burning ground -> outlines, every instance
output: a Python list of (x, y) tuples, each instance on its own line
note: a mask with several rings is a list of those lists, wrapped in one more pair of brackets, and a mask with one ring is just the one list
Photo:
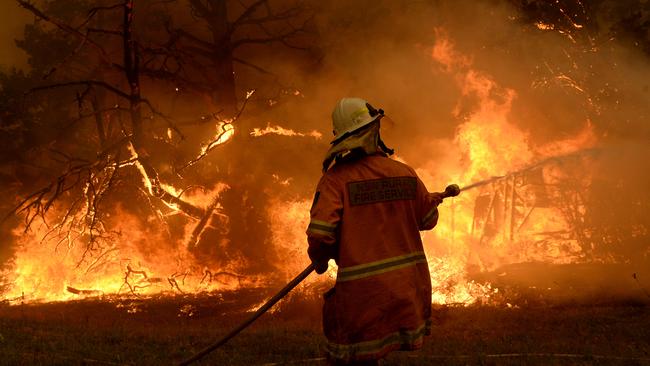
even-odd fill
[[(611, 313), (613, 327), (636, 319), (639, 323), (613, 343), (636, 344), (635, 352), (615, 348), (609, 353), (639, 357), (648, 352), (641, 327), (648, 322), (645, 308), (561, 310), (558, 314), (538, 308), (561, 304), (642, 306), (650, 301), (648, 157), (649, 63), (648, 10), (646, 1), (533, 1), (447, 2), (337, 1), (325, 2), (259, 1), (75, 2), (19, 2), (11, 11), (30, 15), (17, 44), (29, 62), (0, 72), (3, 210), (0, 291), (7, 328), (18, 334), (24, 321), (34, 334), (42, 327), (71, 327), (72, 339), (94, 322), (93, 311), (115, 314), (97, 326), (103, 337), (120, 337), (109, 329), (121, 326), (127, 339), (140, 325), (171, 318), (167, 332), (188, 322), (178, 353), (211, 339), (208, 329), (195, 330), (203, 316), (224, 330), (243, 312), (250, 310), (308, 264), (304, 236), (314, 186), (320, 175), (320, 163), (329, 141), (329, 112), (338, 97), (361, 96), (388, 112), (381, 129), (386, 143), (397, 150), (396, 158), (413, 166), (431, 191), (443, 189), (449, 182), (471, 188), (441, 206), (438, 228), (423, 235), (433, 282), (432, 305), (451, 307), (448, 325), (484, 316), (480, 312), (529, 320), (535, 313), (552, 324), (593, 319), (597, 327), (584, 331), (589, 338)], [(309, 305), (282, 308), (256, 333), (290, 324), (302, 309), (312, 318), (296, 328), (308, 335), (309, 350), (299, 356), (318, 357), (316, 297), (333, 283), (334, 263), (326, 276), (310, 278), (293, 296)], [(601, 345), (595, 339), (591, 348), (533, 347), (542, 335), (512, 352), (594, 353)], [(491, 343), (485, 350), (466, 352), (504, 353), (508, 346)], [(440, 355), (457, 346), (444, 342), (428, 354)], [(127, 356), (114, 362), (148, 362)], [(477, 328), (492, 326), (490, 321), (477, 319)], [(83, 326), (75, 312), (89, 319)]]

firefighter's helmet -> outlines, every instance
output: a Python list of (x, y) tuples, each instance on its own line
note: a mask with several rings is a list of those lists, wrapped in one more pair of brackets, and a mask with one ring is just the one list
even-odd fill
[(351, 133), (361, 128), (382, 117), (385, 112), (381, 109), (375, 109), (364, 99), (353, 97), (340, 99), (332, 112), (332, 117), (334, 138), (333, 142), (338, 141), (347, 134)]

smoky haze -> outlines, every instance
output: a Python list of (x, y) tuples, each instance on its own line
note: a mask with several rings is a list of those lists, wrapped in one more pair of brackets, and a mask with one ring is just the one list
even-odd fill
[[(186, 186), (194, 184), (211, 187), (221, 181), (229, 186), (221, 195), (222, 215), (211, 218), (211, 230), (204, 233), (195, 253), (199, 266), (228, 267), (228, 263), (243, 258), (247, 264), (240, 270), (282, 280), (300, 267), (287, 266), (282, 240), (294, 242), (293, 249), (304, 247), (303, 227), (294, 227), (288, 235), (270, 215), (269, 206), (302, 201), (303, 219), (321, 173), (321, 163), (331, 137), (330, 113), (338, 98), (355, 95), (386, 111), (381, 131), (388, 146), (396, 149), (397, 157), (417, 169), (430, 191), (441, 191), (450, 183), (464, 184), (521, 170), (550, 157), (590, 150), (579, 157), (555, 161), (537, 172), (549, 186), (543, 212), (522, 198), (521, 213), (517, 213), (512, 199), (509, 206), (513, 216), (502, 222), (492, 218), (493, 204), (480, 219), (479, 197), (505, 198), (509, 181), (463, 193), (454, 203), (443, 203), (438, 233), (424, 235), (429, 255), (439, 259), (432, 272), (450, 262), (458, 266), (436, 284), (441, 288), (454, 288), (475, 280), (513, 289), (556, 288), (561, 296), (594, 298), (603, 294), (637, 298), (650, 286), (648, 230), (650, 174), (647, 169), (650, 107), (650, 63), (647, 32), (641, 35), (633, 26), (650, 14), (643, 1), (554, 2), (476, 1), (447, 2), (340, 0), (310, 3), (312, 43), (307, 53), (275, 44), (263, 50), (242, 47), (238, 56), (250, 58), (270, 73), (259, 73), (243, 64), (235, 67), (238, 95), (257, 89), (236, 125), (235, 137), (178, 177), (171, 167), (196, 155), (200, 143), (209, 140), (205, 128), (188, 127), (186, 138), (173, 153), (156, 144), (151, 150), (162, 178)], [(174, 93), (172, 84), (143, 83), (143, 91), (165, 112), (180, 119), (197, 118), (219, 108), (205, 99)], [(250, 137), (251, 130), (277, 125), (300, 133), (321, 132), (321, 138), (274, 135)], [(530, 177), (522, 174), (511, 182), (537, 203), (541, 194), (520, 183)], [(559, 219), (537, 231), (554, 232), (539, 239), (534, 222), (551, 213)], [(181, 219), (170, 218), (171, 234), (181, 237), (187, 229)], [(148, 216), (145, 199), (127, 209), (140, 217)], [(507, 221), (517, 222), (522, 234), (502, 234)], [(178, 12), (178, 24), (191, 24), (189, 15)], [(163, 250), (174, 251), (176, 242), (167, 240)], [(142, 226), (145, 234), (156, 229)], [(541, 280), (540, 273), (553, 273)]]
[(25, 23), (31, 20), (30, 15), (21, 10), (16, 3), (7, 1), (0, 4), (0, 20), (2, 24), (0, 31), (0, 61), (0, 67), (5, 68), (15, 67), (22, 68), (26, 65), (26, 55), (19, 49), (15, 46), (15, 39), (21, 37)]

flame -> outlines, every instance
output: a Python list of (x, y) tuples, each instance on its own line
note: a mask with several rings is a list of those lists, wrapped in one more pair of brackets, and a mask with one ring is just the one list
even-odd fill
[[(286, 276), (291, 277), (300, 272), (311, 263), (306, 253), (306, 236), (305, 232), (310, 220), (309, 214), (312, 201), (308, 200), (293, 200), (285, 201), (278, 199), (273, 199), (267, 210), (271, 225), (275, 228), (272, 234), (272, 242), (278, 253), (283, 259), (283, 270), (286, 271)], [(329, 262), (328, 269), (321, 280), (335, 280), (337, 267), (333, 260)], [(308, 284), (319, 280), (319, 277), (313, 276), (307, 279), (306, 283)]]
[(549, 24), (539, 21), (540, 22), (536, 22), (535, 25), (538, 29), (543, 30), (554, 30), (555, 28), (555, 26), (551, 24)]
[(201, 154), (198, 156), (203, 156), (207, 154), (211, 150), (215, 147), (224, 143), (230, 140), (234, 136), (235, 130), (231, 120), (227, 120), (225, 121), (220, 121), (216, 126), (216, 130), (217, 132), (210, 142), (203, 145), (201, 149)]
[(305, 133), (297, 132), (291, 129), (287, 129), (278, 125), (272, 126), (269, 122), (266, 128), (262, 129), (258, 128), (254, 128), (252, 132), (250, 132), (250, 136), (258, 137), (270, 134), (294, 137), (292, 136), (305, 137), (312, 137), (316, 139), (322, 139), (322, 134), (315, 130)]
[[(580, 248), (575, 240), (568, 239), (543, 242), (538, 233), (566, 230), (567, 224), (556, 207), (539, 207), (529, 202), (539, 198), (534, 186), (520, 183), (526, 173), (513, 173), (552, 157), (574, 153), (595, 146), (596, 140), (591, 123), (587, 120), (582, 131), (575, 136), (539, 146), (532, 145), (528, 133), (519, 128), (517, 122), (510, 119), (511, 106), (518, 96), (514, 90), (501, 86), (488, 75), (473, 68), (470, 57), (458, 53), (443, 30), (436, 30), (438, 40), (432, 48), (431, 56), (435, 66), (440, 66), (442, 71), (453, 76), (461, 93), (455, 113), (456, 118), (465, 121), (457, 127), (455, 138), (433, 142), (437, 151), (447, 151), (446, 155), (416, 170), (428, 187), (434, 187), (442, 182), (458, 182), (461, 187), (477, 181), (503, 176), (482, 188), (463, 192), (460, 196), (447, 201), (441, 207), (441, 219), (433, 232), (422, 234), (429, 259), (433, 289), (432, 302), (438, 304), (488, 302), (499, 291), (488, 284), (479, 284), (468, 279), (471, 269), (492, 270), (503, 264), (539, 260), (560, 263), (576, 261), (580, 254)], [(548, 184), (557, 179), (558, 170), (551, 166), (539, 166), (539, 179)], [(466, 98), (474, 98), (479, 102), (469, 115), (461, 115), (461, 105)], [(477, 209), (490, 208), (487, 219), (495, 222), (477, 223)]]
[(283, 260), (283, 269), (289, 277), (301, 271), (310, 263), (309, 259), (305, 254), (306, 245), (305, 240), (305, 231), (309, 222), (309, 213), (311, 202), (307, 200), (284, 201), (277, 199), (272, 199), (267, 209), (267, 213), (270, 220), (270, 224), (274, 229), (272, 233), (271, 241)]
[(130, 141), (127, 145), (127, 149), (130, 154), (130, 159), (128, 160), (133, 162), (131, 164), (135, 165), (139, 172), (142, 177), (142, 182), (144, 186), (149, 194), (153, 194), (153, 184), (146, 170), (142, 164), (139, 160), (139, 156), (135, 148)]
[[(44, 222), (35, 222), (30, 231), (25, 233), (18, 229), (14, 229), (14, 236), (18, 238), (17, 251), (10, 270), (2, 274), (9, 284), (4, 294), (5, 299), (25, 301), (63, 301), (86, 296), (103, 296), (112, 295), (145, 296), (162, 293), (172, 294), (220, 290), (257, 285), (261, 279), (254, 276), (238, 276), (239, 271), (246, 263), (234, 260), (226, 265), (213, 269), (198, 261), (185, 244), (192, 232), (195, 222), (189, 222), (185, 227), (183, 237), (170, 243), (167, 224), (162, 216), (151, 215), (144, 220), (118, 205), (109, 215), (114, 219), (111, 223), (112, 230), (104, 234), (104, 240), (92, 247), (87, 246), (87, 235), (82, 232), (62, 230), (47, 224), (60, 218), (64, 214), (59, 210), (53, 210)], [(167, 190), (183, 196), (186, 201), (201, 206), (217, 198), (220, 193), (228, 187), (224, 184), (218, 184), (210, 190), (193, 190), (182, 192), (170, 186), (163, 186)]]

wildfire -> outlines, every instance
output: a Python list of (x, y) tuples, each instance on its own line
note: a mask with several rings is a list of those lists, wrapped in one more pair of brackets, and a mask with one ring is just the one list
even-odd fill
[[(169, 242), (166, 230), (165, 215), (161, 212), (153, 213), (145, 222), (119, 205), (109, 215), (112, 230), (103, 234), (102, 238), (92, 246), (87, 245), (87, 235), (80, 226), (70, 231), (47, 224), (55, 222), (64, 214), (59, 210), (52, 211), (43, 222), (35, 223), (27, 234), (18, 228), (13, 231), (17, 241), (15, 258), (11, 264), (12, 269), (3, 273), (3, 278), (9, 279), (9, 285), (5, 287), (4, 298), (13, 301), (63, 301), (88, 296), (122, 295), (142, 297), (155, 294), (211, 291), (236, 288), (243, 285), (256, 285), (260, 279), (254, 276), (242, 276), (237, 273), (244, 263), (234, 261), (223, 267), (212, 270), (199, 262), (184, 244), (192, 235), (195, 227), (192, 222), (185, 225), (183, 238), (176, 242)], [(194, 189), (182, 191), (168, 185), (163, 185), (164, 191), (173, 192), (178, 198), (182, 195), (186, 202), (201, 207), (217, 199), (220, 193), (229, 187), (224, 184), (218, 184), (211, 189)], [(172, 205), (167, 205), (173, 209), (178, 209)]]
[(460, 124), (453, 139), (437, 141), (449, 153), (442, 158), (417, 170), (429, 188), (435, 187), (442, 182), (458, 182), (462, 187), (473, 182), (489, 179), (491, 183), (464, 193), (441, 206), (441, 218), (435, 231), (423, 235), (430, 263), (433, 288), (432, 301), (437, 304), (487, 302), (499, 291), (488, 284), (479, 284), (468, 279), (471, 270), (492, 270), (503, 264), (539, 260), (556, 263), (564, 263), (576, 260), (580, 250), (574, 239), (557, 239), (549, 240), (537, 233), (566, 231), (567, 225), (557, 207), (550, 207), (542, 201), (554, 193), (546, 191), (545, 185), (553, 183), (559, 170), (550, 165), (535, 164), (540, 161), (549, 161), (554, 157), (575, 153), (594, 146), (596, 141), (591, 124), (585, 120), (584, 129), (578, 135), (541, 146), (533, 146), (527, 133), (509, 118), (512, 105), (517, 96), (516, 91), (499, 85), (488, 75), (473, 68), (469, 57), (460, 54), (454, 49), (453, 44), (442, 31), (438, 30), (438, 40), (432, 49), (431, 55), (435, 65), (441, 66), (443, 72), (453, 75), (461, 92), (460, 106), (464, 98), (475, 98), (479, 103), (469, 115), (460, 115), (461, 107), (457, 108), (456, 117), (465, 121)]
[[(436, 43), (431, 50), (433, 72), (441, 72), (453, 77), (461, 94), (453, 116), (460, 122), (453, 138), (432, 141), (435, 150), (449, 153), (419, 167), (418, 174), (430, 189), (449, 183), (465, 186), (474, 182), (493, 178), (489, 183), (448, 200), (441, 207), (440, 222), (435, 230), (423, 234), (433, 285), (432, 302), (436, 304), (467, 304), (491, 301), (499, 290), (486, 283), (478, 283), (470, 279), (471, 271), (492, 270), (504, 264), (536, 260), (558, 263), (573, 262), (581, 253), (573, 237), (549, 237), (546, 233), (566, 232), (567, 224), (557, 207), (547, 204), (557, 193), (547, 188), (568, 174), (554, 165), (538, 163), (573, 155), (596, 145), (597, 141), (590, 122), (585, 120), (583, 130), (574, 136), (542, 145), (533, 144), (530, 137), (511, 116), (512, 106), (517, 100), (517, 92), (498, 83), (490, 75), (474, 68), (471, 58), (456, 51), (452, 41), (439, 29)], [(234, 257), (217, 264), (194, 253), (203, 233), (220, 225), (229, 231), (230, 219), (221, 212), (221, 195), (228, 187), (227, 181), (208, 189), (192, 187), (183, 190), (157, 181), (148, 175), (135, 148), (130, 143), (127, 147), (130, 157), (123, 165), (133, 165), (140, 173), (147, 199), (160, 198), (165, 205), (156, 206), (142, 219), (117, 204), (107, 217), (108, 228), (92, 246), (85, 245), (90, 234), (80, 225), (64, 231), (50, 224), (66, 214), (63, 208), (52, 210), (41, 223), (36, 224), (25, 234), (18, 227), (13, 233), (18, 245), (9, 270), (2, 276), (9, 282), (0, 288), (5, 299), (57, 301), (89, 296), (121, 295), (144, 296), (160, 293), (171, 294), (232, 289), (263, 284), (268, 278), (243, 275), (246, 259)], [(308, 265), (304, 232), (309, 220), (310, 199), (297, 196), (291, 199), (271, 197), (265, 213), (272, 231), (269, 241), (281, 259), (274, 277), (290, 278)], [(217, 121), (215, 135), (203, 145), (198, 156), (185, 166), (194, 164), (216, 147), (232, 139), (235, 133), (233, 120)], [(316, 130), (300, 132), (267, 122), (266, 128), (254, 128), (249, 134), (254, 137), (269, 135), (322, 139), (322, 134)], [(273, 183), (284, 189), (292, 188), (295, 177), (283, 177), (273, 174)], [(332, 263), (324, 279), (332, 282), (336, 275), (336, 266)], [(182, 308), (179, 316), (192, 316), (192, 308)], [(469, 99), (475, 101), (470, 112), (462, 105)], [(319, 282), (319, 277), (311, 276), (307, 283)], [(560, 75), (557, 80), (569, 83)]]

